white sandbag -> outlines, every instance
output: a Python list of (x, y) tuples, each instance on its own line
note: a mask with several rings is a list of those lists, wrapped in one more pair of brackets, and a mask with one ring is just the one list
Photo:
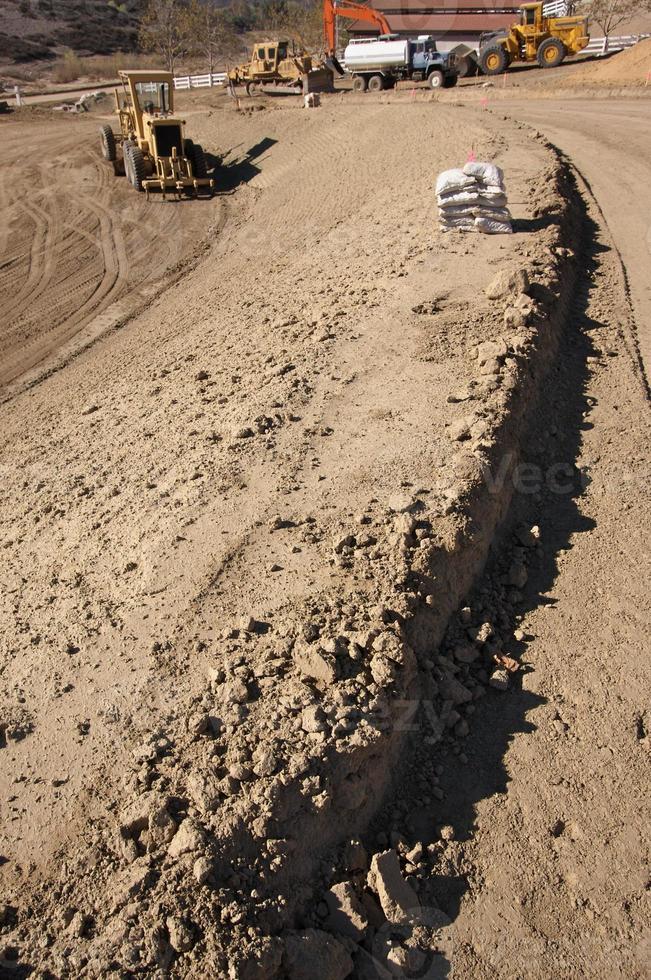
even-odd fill
[(489, 184), (490, 185), (482, 185), (480, 189), (482, 195), (490, 197), (493, 196), (501, 196), (505, 194), (505, 190), (504, 186), (501, 186)]
[(440, 208), (456, 207), (460, 205), (477, 205), (481, 202), (477, 191), (463, 190), (447, 194), (440, 194), (437, 198), (438, 204)]
[(439, 207), (438, 212), (439, 218), (443, 220), (450, 218), (463, 217), (469, 216), (474, 218), (476, 216), (478, 209), (477, 205), (471, 204), (473, 205), (466, 205), (452, 206), (444, 208)]
[(438, 212), (440, 220), (446, 220), (450, 218), (465, 217), (484, 217), (495, 220), (502, 221), (511, 221), (511, 215), (508, 208), (498, 208), (470, 205), (455, 207), (439, 208)]
[(451, 218), (440, 221), (440, 226), (442, 230), (462, 230), (475, 231), (475, 219), (471, 216), (464, 216), (466, 217)]
[(461, 169), (452, 169), (440, 173), (437, 179), (436, 186), (436, 191), (437, 195), (456, 192), (475, 185), (475, 180), (472, 176), (466, 175)]
[(494, 221), (511, 222), (512, 217), (508, 208), (488, 208), (482, 207), (475, 210), (475, 217), (485, 218)]
[(501, 189), (503, 189), (503, 173), (501, 169), (495, 165), (490, 163), (477, 161), (468, 161), (463, 168), (463, 173), (477, 178), (485, 184), (497, 185)]
[(490, 195), (486, 195), (483, 191), (479, 196), (479, 200), (478, 202), (479, 206), (486, 208), (502, 208), (506, 206), (508, 202), (507, 195), (504, 193)]
[(439, 196), (437, 202), (440, 209), (457, 208), (461, 206), (490, 207), (502, 208), (506, 206), (507, 202), (507, 197), (505, 193), (494, 194), (488, 195), (483, 192), (479, 193), (475, 191), (462, 191), (452, 194)]
[(488, 218), (477, 217), (475, 220), (475, 225), (478, 231), (487, 234), (512, 234), (512, 227), (510, 222), (502, 221), (498, 221)]

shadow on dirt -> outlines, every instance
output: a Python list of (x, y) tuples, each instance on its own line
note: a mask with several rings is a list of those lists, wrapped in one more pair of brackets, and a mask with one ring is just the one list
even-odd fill
[[(525, 622), (528, 613), (539, 606), (556, 604), (551, 593), (559, 571), (558, 553), (571, 547), (572, 536), (592, 530), (594, 522), (582, 513), (581, 500), (587, 484), (586, 476), (575, 465), (593, 401), (586, 395), (589, 375), (587, 357), (595, 353), (591, 337), (605, 325), (587, 316), (588, 300), (594, 287), (591, 277), (598, 265), (598, 254), (608, 250), (597, 242), (597, 227), (580, 204), (579, 216), (582, 244), (578, 257), (578, 270), (566, 326), (523, 443), (522, 461), (540, 475), (536, 489), (515, 493), (507, 518), (492, 546), (485, 572), (466, 599), (469, 607), (490, 613), (492, 583), (502, 581), (510, 560), (514, 529), (522, 524), (541, 527), (544, 551), (530, 563), (528, 581), (512, 611)], [(403, 753), (406, 773), (381, 815), (370, 828), (368, 843), (372, 851), (377, 849), (376, 833), (391, 830), (391, 821), (407, 834), (409, 845), (439, 842), (441, 826), (451, 825), (456, 841), (469, 841), (475, 832), (478, 801), (497, 794), (506, 794), (510, 780), (504, 758), (516, 733), (532, 733), (537, 726), (526, 717), (545, 700), (522, 687), (522, 677), (536, 668), (527, 664), (526, 635), (523, 642), (512, 641), (500, 647), (502, 652), (520, 661), (520, 670), (512, 676), (507, 695), (487, 687), (484, 696), (474, 704), (470, 732), (461, 745), (447, 733), (431, 747), (424, 743), (431, 731), (419, 730)], [(432, 892), (439, 907), (452, 920), (457, 917), (462, 900), (469, 887), (467, 878), (444, 859), (434, 869)], [(444, 799), (427, 802), (422, 798), (438, 794), (422, 777), (436, 765), (441, 765), (440, 786)], [(508, 609), (500, 632), (512, 637), (516, 622)], [(464, 765), (458, 757), (461, 752), (467, 757)]]
[(207, 152), (205, 153), (209, 177), (213, 177), (216, 182), (216, 194), (232, 192), (237, 187), (250, 181), (261, 172), (261, 168), (258, 164), (267, 152), (276, 144), (277, 140), (267, 137), (239, 155), (240, 146), (227, 151), (222, 157), (217, 157)]

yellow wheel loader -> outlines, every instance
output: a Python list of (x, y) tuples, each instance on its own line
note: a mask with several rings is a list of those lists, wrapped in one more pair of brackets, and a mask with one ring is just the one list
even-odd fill
[(105, 159), (112, 162), (117, 161), (117, 148), (121, 146), (126, 177), (136, 190), (148, 193), (152, 189), (159, 189), (165, 197), (168, 190), (177, 195), (189, 191), (198, 194), (200, 188), (207, 188), (212, 195), (214, 180), (208, 177), (205, 157), (201, 146), (185, 135), (185, 121), (173, 115), (173, 75), (165, 71), (119, 71), (121, 87), (115, 89), (116, 107), (120, 132), (116, 135), (110, 125), (100, 126), (101, 151)]
[[(483, 73), (490, 76), (504, 72), (513, 61), (537, 62), (540, 67), (548, 68), (560, 65), (568, 54), (575, 54), (585, 48), (590, 40), (587, 17), (569, 16), (554, 17), (545, 15), (543, 2), (524, 3), (520, 7), (520, 21), (512, 25), (506, 33), (500, 31), (482, 35), (480, 39), (479, 65)], [(567, 4), (568, 11), (572, 13), (573, 5)]]
[(286, 40), (268, 40), (256, 43), (253, 47), (250, 61), (235, 67), (228, 72), (228, 81), (234, 85), (244, 85), (248, 95), (261, 90), (263, 85), (270, 83), (294, 89), (305, 94), (316, 91), (333, 91), (333, 76), (331, 70), (324, 64), (314, 64), (311, 56), (300, 50), (296, 50), (293, 43)]

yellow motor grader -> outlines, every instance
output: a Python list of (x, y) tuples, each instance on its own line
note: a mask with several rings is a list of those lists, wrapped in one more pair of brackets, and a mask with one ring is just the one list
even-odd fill
[(314, 63), (313, 58), (301, 50), (296, 49), (293, 42), (286, 40), (268, 40), (258, 42), (253, 46), (250, 61), (235, 67), (229, 71), (227, 76), (230, 83), (234, 85), (244, 85), (248, 96), (261, 89), (263, 85), (269, 83), (294, 89), (305, 94), (317, 91), (333, 91), (333, 72), (323, 63)]
[[(546, 68), (559, 66), (568, 54), (575, 54), (584, 49), (590, 41), (587, 16), (546, 16), (543, 2), (530, 2), (520, 5), (520, 21), (512, 24), (508, 31), (500, 31), (484, 34), (480, 37), (479, 65), (485, 75), (496, 75), (506, 71), (512, 61), (537, 62), (540, 67)], [(570, 14), (573, 9), (573, 5), (569, 2), (566, 6)]]
[(100, 127), (101, 150), (105, 159), (112, 162), (117, 161), (117, 147), (121, 146), (126, 177), (136, 190), (148, 193), (152, 189), (159, 189), (165, 197), (168, 190), (177, 195), (190, 190), (198, 196), (199, 188), (207, 188), (212, 195), (215, 181), (207, 176), (206, 162), (202, 147), (184, 134), (185, 121), (173, 115), (173, 76), (169, 71), (119, 71), (121, 87), (115, 89), (116, 105), (120, 131), (116, 136), (109, 124)]

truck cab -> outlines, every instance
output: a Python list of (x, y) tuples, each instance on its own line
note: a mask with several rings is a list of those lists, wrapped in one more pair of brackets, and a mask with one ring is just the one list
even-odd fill
[(446, 54), (439, 52), (434, 38), (428, 35), (422, 35), (412, 42), (412, 62), (413, 78), (431, 79), (433, 72), (437, 78), (442, 75), (441, 85), (449, 85), (455, 83), (457, 76), (456, 56), (454, 53)]

